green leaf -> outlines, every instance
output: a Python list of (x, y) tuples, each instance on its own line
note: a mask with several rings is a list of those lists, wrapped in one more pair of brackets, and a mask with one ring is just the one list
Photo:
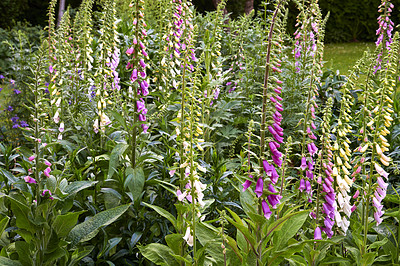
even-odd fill
[(78, 249), (74, 251), (71, 257), (71, 260), (68, 266), (72, 266), (75, 265), (82, 259), (91, 253), (94, 247), (95, 246), (85, 246), (84, 248)]
[(181, 246), (182, 242), (184, 241), (183, 238), (182, 234), (170, 234), (166, 236), (165, 235), (165, 239), (168, 246), (173, 250), (175, 254), (180, 254)]
[[(249, 230), (245, 225), (244, 227), (243, 223), (237, 215), (237, 214), (232, 211), (228, 208), (227, 209), (233, 217), (234, 217), (235, 221), (231, 218), (227, 216), (226, 219), (233, 225), (242, 233), (246, 240), (252, 247), (254, 250), (255, 242), (255, 238), (250, 234)], [(238, 222), (239, 221), (241, 222)]]
[(169, 265), (174, 266), (179, 265), (179, 264), (173, 256), (173, 251), (167, 246), (161, 244), (155, 243), (153, 243), (146, 246), (139, 246), (139, 249), (141, 253), (145, 258), (158, 265)]
[(127, 129), (126, 124), (126, 122), (122, 115), (115, 110), (111, 110), (111, 113), (112, 115), (120, 124), (121, 125), (123, 126), (125, 130)]
[(143, 190), (145, 182), (145, 178), (143, 170), (141, 167), (134, 168), (136, 169), (128, 168), (126, 169), (126, 173), (127, 177), (125, 181), (124, 186), (125, 188), (128, 187), (132, 194), (132, 196), (134, 200), (135, 201), (139, 199)]
[(111, 153), (109, 164), (109, 168), (108, 172), (107, 177), (109, 180), (113, 175), (115, 171), (118, 167), (119, 163), (119, 157), (122, 156), (125, 151), (129, 146), (128, 144), (124, 143), (118, 143), (113, 149)]
[(341, 263), (349, 263), (350, 261), (349, 259), (338, 257), (327, 257), (319, 263), (321, 264), (319, 265), (339, 265)]
[(385, 245), (388, 240), (389, 239), (385, 238), (384, 239), (380, 241), (376, 241), (369, 246), (367, 250), (371, 250), (376, 248), (380, 248), (381, 246)]
[(283, 248), (292, 237), (296, 235), (296, 234), (303, 225), (305, 221), (307, 218), (309, 212), (307, 211), (303, 211), (294, 214), (290, 217), (286, 219), (282, 220), (283, 225), (281, 229), (279, 231), (275, 232), (276, 236), (274, 238), (274, 248), (275, 250), (279, 250)]
[(29, 218), (30, 208), (25, 204), (19, 200), (16, 199), (10, 196), (6, 196), (11, 200), (11, 207), (13, 211), (16, 218), (16, 224), (18, 228), (24, 229), (32, 233), (34, 233), (35, 229), (35, 226), (30, 222)]
[(6, 217), (5, 217), (1, 220), (0, 221), (0, 236), (1, 236), (6, 228), (8, 223), (10, 219), (7, 215)]
[(130, 204), (126, 204), (115, 208), (103, 211), (97, 214), (84, 222), (77, 225), (72, 229), (68, 235), (67, 240), (71, 242), (71, 246), (74, 246), (84, 239), (89, 240), (87, 236), (94, 237), (99, 229), (104, 226), (108, 225), (112, 223), (116, 220), (124, 213), (128, 210)]
[(12, 260), (8, 258), (4, 257), (0, 257), (0, 265), (5, 266), (24, 266), (21, 263), (15, 260)]
[(55, 219), (52, 225), (53, 228), (59, 238), (62, 238), (68, 235), (68, 234), (71, 230), (77, 223), (79, 215), (85, 211), (80, 211), (82, 212), (68, 213), (64, 215), (58, 215)]
[(95, 185), (98, 181), (75, 181), (68, 185), (63, 192), (69, 195), (65, 198), (68, 198), (73, 197), (75, 194), (76, 193), (82, 190), (90, 187)]
[(30, 246), (27, 242), (23, 241), (16, 241), (15, 243), (15, 247), (17, 251), (19, 260), (23, 265), (27, 265), (28, 266), (33, 265), (31, 257), (31, 252), (29, 246)]
[(143, 204), (144, 205), (148, 207), (153, 209), (154, 210), (159, 214), (170, 221), (175, 228), (176, 230), (176, 224), (177, 222), (174, 216), (167, 211), (160, 207), (146, 203), (147, 202), (142, 202)]
[(377, 253), (373, 252), (369, 253), (367, 253), (362, 256), (361, 265), (365, 266), (370, 265), (372, 265), (374, 261), (376, 256), (377, 256)]

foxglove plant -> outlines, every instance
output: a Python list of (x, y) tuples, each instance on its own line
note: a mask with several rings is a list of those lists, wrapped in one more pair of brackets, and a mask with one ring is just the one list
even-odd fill
[(332, 176), (335, 177), (336, 181), (337, 203), (338, 209), (335, 214), (335, 218), (337, 225), (345, 235), (350, 224), (349, 217), (354, 210), (351, 205), (350, 201), (351, 199), (350, 190), (355, 180), (351, 179), (351, 172), (352, 168), (350, 162), (352, 155), (350, 148), (350, 141), (347, 135), (352, 133), (352, 128), (349, 122), (352, 120), (351, 108), (353, 104), (352, 98), (350, 90), (352, 90), (358, 79), (357, 73), (360, 65), (363, 61), (359, 61), (354, 67), (347, 80), (346, 84), (342, 87), (341, 106), (337, 124), (332, 133), (336, 133), (336, 139), (333, 144), (333, 152), (334, 166), (332, 170)]
[(102, 24), (100, 29), (99, 48), (97, 60), (97, 66), (95, 74), (94, 73), (95, 81), (94, 81), (97, 91), (96, 90), (97, 102), (97, 117), (94, 122), (93, 127), (96, 134), (100, 131), (104, 134), (106, 126), (110, 125), (111, 121), (105, 112), (107, 105), (113, 104), (109, 96), (112, 92), (112, 80), (114, 79), (112, 75), (111, 59), (112, 53), (118, 42), (118, 40), (115, 29), (116, 26), (115, 21), (116, 21), (115, 14), (116, 13), (115, 6), (115, 2), (112, 0), (107, 0), (104, 5), (104, 11), (102, 20)]
[(390, 46), (392, 42), (392, 33), (394, 24), (391, 18), (391, 13), (394, 6), (389, 0), (381, 0), (381, 4), (378, 9), (378, 12), (382, 14), (377, 18), (379, 27), (376, 32), (376, 34), (378, 37), (375, 43), (377, 47), (377, 57), (376, 64), (374, 68), (374, 74), (376, 74), (378, 70), (382, 69), (382, 60), (385, 55), (385, 51), (390, 51)]
[[(383, 167), (389, 166), (391, 159), (385, 154), (389, 149), (390, 146), (386, 136), (391, 132), (387, 129), (390, 127), (393, 120), (392, 116), (393, 112), (393, 101), (390, 96), (394, 91), (396, 80), (397, 67), (399, 47), (399, 35), (397, 31), (390, 46), (390, 49), (384, 59), (386, 63), (384, 69), (374, 69), (379, 78), (379, 84), (375, 91), (365, 89), (365, 96), (368, 101), (374, 101), (374, 106), (367, 104), (364, 108), (373, 107), (373, 110), (367, 110), (370, 115), (368, 123), (364, 122), (362, 132), (364, 139), (358, 150), (362, 154), (361, 158), (363, 167), (359, 171), (357, 168), (356, 173), (360, 171), (365, 180), (363, 183), (363, 193), (361, 193), (363, 198), (363, 218), (364, 226), (363, 228), (364, 238), (362, 250), (362, 254), (365, 254), (367, 250), (367, 237), (369, 226), (368, 216), (371, 202), (374, 210), (374, 218), (378, 226), (382, 222), (383, 208), (382, 201), (385, 197), (388, 184), (384, 181), (388, 179), (388, 174)], [(363, 166), (369, 161), (369, 169)], [(372, 140), (368, 139), (367, 136), (371, 136)]]
[[(335, 213), (337, 212), (336, 195), (334, 188), (334, 180), (332, 176), (333, 168), (332, 170), (333, 165), (332, 158), (333, 160), (332, 146), (330, 136), (331, 121), (332, 113), (333, 99), (329, 98), (323, 113), (323, 121), (320, 126), (322, 130), (322, 133), (320, 138), (321, 142), (321, 149), (318, 154), (319, 168), (318, 176), (316, 181), (318, 185), (317, 191), (316, 212), (311, 215), (315, 220), (315, 235), (321, 238), (321, 230), (326, 233), (327, 237), (330, 238), (333, 236), (333, 226), (335, 222)], [(320, 219), (323, 220), (322, 214), (325, 214), (324, 226), (320, 228)]]
[[(308, 6), (300, 5), (301, 10), (298, 18), (297, 29), (295, 33), (295, 48), (294, 52), (296, 61), (296, 67), (300, 81), (301, 86), (308, 87), (306, 105), (306, 110), (303, 117), (300, 121), (303, 125), (303, 137), (301, 145), (301, 163), (300, 167), (301, 177), (299, 184), (299, 190), (307, 193), (308, 202), (312, 202), (313, 196), (312, 184), (314, 181), (314, 156), (318, 153), (318, 149), (314, 142), (317, 138), (312, 131), (316, 129), (314, 121), (316, 117), (315, 113), (318, 106), (316, 102), (316, 96), (318, 96), (318, 88), (316, 84), (319, 80), (319, 76), (321, 73), (321, 62), (322, 52), (320, 52), (323, 48), (322, 41), (324, 36), (322, 16), (318, 5), (318, 1), (311, 1)], [(307, 72), (312, 74), (304, 76)]]

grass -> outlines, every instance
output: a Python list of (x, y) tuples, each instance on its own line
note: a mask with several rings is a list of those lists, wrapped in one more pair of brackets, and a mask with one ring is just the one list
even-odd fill
[(323, 68), (334, 70), (334, 71), (339, 70), (340, 74), (346, 75), (348, 71), (356, 62), (358, 60), (362, 57), (363, 53), (368, 49), (372, 52), (375, 48), (375, 43), (352, 42), (354, 43), (326, 44), (324, 52), (324, 61), (326, 61)]

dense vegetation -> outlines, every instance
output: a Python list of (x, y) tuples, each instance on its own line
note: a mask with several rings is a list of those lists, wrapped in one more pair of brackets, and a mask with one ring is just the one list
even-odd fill
[[(366, 52), (345, 76), (323, 70), (325, 29), (330, 14), (324, 15), (317, 0), (278, 0), (262, 4), (248, 15), (232, 19), (224, 14), (226, 1), (221, 1), (216, 11), (198, 14), (190, 0), (132, 1), (129, 5), (116, 7), (118, 1), (106, 0), (94, 12), (94, 0), (84, 0), (74, 13), (68, 8), (57, 28), (55, 18), (56, 0), (50, 0), (47, 26), (43, 31), (39, 28), (29, 35), (17, 30), (0, 32), (6, 36), (1, 56), (4, 60), (0, 74), (0, 182), (0, 265), (338, 265), (400, 265), (400, 185), (398, 164), (400, 160), (399, 83), (399, 54), (400, 38), (390, 17), (394, 7), (390, 0), (379, 3), (375, 50)], [(289, 8), (297, 8), (294, 34), (288, 34)]]

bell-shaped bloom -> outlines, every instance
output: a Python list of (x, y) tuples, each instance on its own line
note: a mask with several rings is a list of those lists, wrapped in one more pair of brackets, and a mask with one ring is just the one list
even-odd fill
[(381, 167), (376, 163), (374, 165), (376, 170), (381, 176), (386, 178), (387, 179), (389, 174)]
[(137, 69), (133, 69), (130, 79), (132, 82), (136, 81), (138, 76), (137, 77), (138, 72)]
[(269, 164), (267, 160), (263, 160), (263, 165), (264, 171), (265, 171), (267, 176), (271, 176), (272, 174), (272, 172), (274, 168), (273, 166)]
[(307, 167), (307, 162), (305, 157), (302, 157), (301, 161), (301, 165), (300, 168), (304, 171)]
[(306, 189), (305, 183), (304, 179), (301, 179), (300, 182), (299, 189), (301, 192)]
[(185, 236), (183, 238), (190, 247), (194, 246), (193, 245), (193, 241), (194, 241), (192, 234), (191, 236), (191, 231), (189, 226), (186, 231)]
[(261, 197), (262, 193), (263, 195), (263, 190), (264, 182), (262, 177), (258, 177), (260, 178), (257, 180), (255, 192), (257, 196), (257, 197)]
[(28, 160), (32, 162), (35, 158), (35, 155), (33, 155), (29, 157)]
[(46, 177), (50, 177), (51, 168), (49, 167), (47, 167), (43, 172)]
[[(278, 195), (271, 194), (267, 196), (268, 202), (271, 204), (272, 208), (276, 209), (277, 206), (280, 202), (280, 198), (281, 200), (282, 196)], [(277, 192), (271, 183), (269, 186), (269, 191), (272, 193), (277, 193)]]
[(306, 188), (306, 192), (309, 193), (311, 192), (311, 185), (309, 181), (307, 179), (305, 183)]
[(269, 219), (272, 213), (270, 210), (270, 209), (267, 202), (264, 199), (262, 202), (262, 208), (264, 215), (265, 218), (268, 219)]
[(127, 55), (131, 55), (134, 51), (134, 49), (135, 48), (131, 47), (127, 49), (126, 52)]
[(32, 183), (36, 184), (37, 183), (35, 179), (29, 176), (25, 176), (24, 179), (26, 183)]
[(273, 166), (272, 175), (270, 177), (272, 183), (276, 184), (279, 178), (279, 176), (275, 168)]
[[(243, 188), (243, 193), (246, 189), (247, 191), (248, 186), (249, 188), (252, 183), (252, 181), (250, 180), (246, 180), (245, 183), (242, 184)], [(251, 175), (248, 176), (251, 178), (253, 178), (253, 176)]]
[(321, 231), (320, 227), (316, 227), (314, 234), (314, 240), (322, 240)]

